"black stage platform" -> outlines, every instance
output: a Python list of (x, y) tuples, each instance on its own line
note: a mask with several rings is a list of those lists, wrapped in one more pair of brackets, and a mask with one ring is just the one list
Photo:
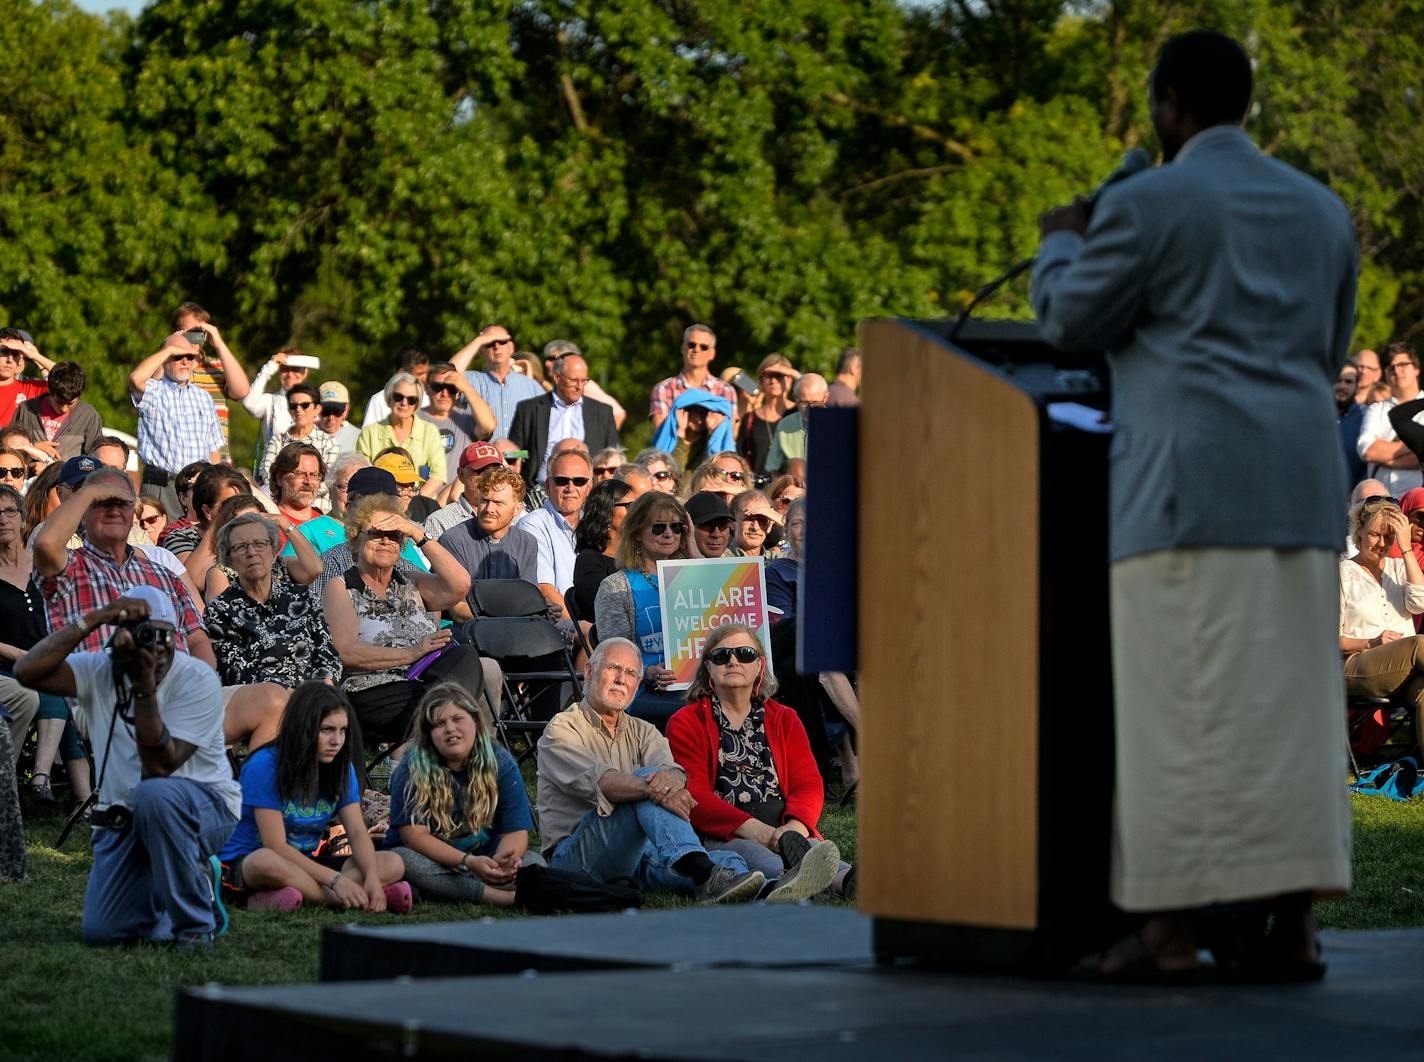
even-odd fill
[[(521, 1059), (840, 1060), (1041, 1057), (1077, 1059), (1130, 1059), (1418, 1057), (1424, 1040), (1424, 930), (1324, 933), (1331, 974), (1321, 985), (1162, 989), (856, 967), (808, 969), (680, 968), (230, 989), (213, 987), (180, 991), (175, 1012), (174, 1058), (262, 1062), (457, 1057), (516, 1053)], [(680, 930), (659, 942), (671, 956), (680, 950)]]
[(752, 966), (767, 968), (867, 965), (872, 962), (870, 919), (849, 909), (814, 905), (757, 905), (645, 911), (573, 917), (504, 919), (378, 927), (352, 925), (323, 931), (319, 979), (323, 981), (391, 979), (399, 976), (448, 977), (520, 973), (529, 969), (546, 973), (610, 969), (649, 969), (673, 966)]

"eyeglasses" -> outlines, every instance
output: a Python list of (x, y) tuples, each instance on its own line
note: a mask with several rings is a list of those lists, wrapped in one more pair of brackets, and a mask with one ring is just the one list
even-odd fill
[(673, 478), (673, 472), (666, 470), (655, 471), (650, 473), (652, 479), (660, 482), (668, 479)]
[(288, 403), (288, 408), (290, 412), (306, 411), (314, 407), (315, 403), (309, 402), (294, 402)]
[(419, 401), (418, 395), (397, 393), (392, 396), (392, 405), (416, 405)]
[(320, 409), (320, 416), (325, 417), (330, 417), (343, 415), (347, 410), (347, 405), (331, 405), (323, 404)]
[(11, 478), (17, 480), (22, 480), (26, 478), (27, 474), (26, 469), (22, 467), (8, 467), (4, 468), (0, 468), (0, 478)]
[(631, 680), (636, 681), (640, 678), (640, 673), (638, 669), (623, 666), (612, 663), (607, 663), (602, 666), (602, 670), (611, 675), (621, 675)]
[(133, 509), (135, 505), (134, 499), (108, 498), (103, 500), (94, 502), (93, 506), (97, 508), (121, 510), (126, 509)]
[(764, 529), (769, 528), (771, 521), (765, 514), (749, 514), (742, 515), (741, 522), (744, 524), (756, 524)]
[(616, 474), (618, 466), (596, 466), (593, 471), (596, 478), (605, 478), (612, 477)]
[(417, 488), (415, 484), (397, 484), (397, 495), (403, 497), (413, 496), (416, 492)]
[(1386, 367), (1386, 372), (1395, 373), (1406, 368), (1417, 368), (1412, 361), (1405, 360), (1391, 363)]
[(733, 647), (721, 646), (707, 653), (707, 659), (710, 664), (717, 666), (727, 666), (734, 655), (739, 662), (745, 664), (751, 664), (760, 658), (761, 654), (759, 650), (752, 646), (739, 646)]
[(0, 508), (0, 517), (7, 518), (17, 518), (21, 515), (21, 511), (17, 508)]
[(554, 476), (550, 478), (554, 484), (561, 487), (572, 485), (579, 487), (587, 485), (590, 481), (589, 477), (583, 476)]
[(252, 552), (262, 553), (271, 548), (271, 543), (267, 538), (238, 542), (231, 542), (229, 546), (229, 552), (233, 554)]
[(320, 473), (298, 470), (294, 470), (286, 474), (293, 480), (312, 481), (319, 482), (321, 478)]
[(676, 535), (680, 536), (684, 533), (686, 528), (684, 522), (660, 522), (649, 525), (649, 529), (654, 537), (660, 537), (669, 531)]
[(441, 393), (453, 396), (459, 393), (459, 388), (453, 383), (436, 382), (427, 384), (427, 390), (432, 394), (436, 394)]
[(381, 540), (400, 544), (403, 540), (405, 536), (403, 532), (396, 530), (386, 530), (368, 529), (366, 533), (369, 540)]
[(695, 350), (706, 351), (714, 349), (714, 344), (688, 341), (685, 347), (690, 350), (697, 349)]

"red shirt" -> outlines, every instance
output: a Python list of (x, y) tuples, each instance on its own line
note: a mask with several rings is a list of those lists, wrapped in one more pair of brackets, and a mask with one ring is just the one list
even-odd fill
[(44, 381), (17, 377), (6, 384), (0, 385), (0, 427), (9, 426), (20, 403), (47, 394), (49, 386)]
[[(687, 789), (697, 802), (691, 813), (691, 823), (698, 834), (722, 840), (729, 839), (751, 816), (723, 800), (715, 791), (720, 736), (709, 697), (681, 708), (668, 721), (666, 735), (675, 760), (687, 775)], [(804, 728), (795, 711), (769, 699), (765, 703), (765, 730), (778, 778), (787, 803), (783, 822), (794, 818), (808, 827), (814, 837), (821, 837), (816, 829), (824, 801), (824, 785)]]

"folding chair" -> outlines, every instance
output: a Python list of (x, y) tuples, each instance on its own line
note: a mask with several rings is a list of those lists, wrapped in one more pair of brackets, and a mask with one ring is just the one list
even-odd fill
[(517, 758), (522, 763), (533, 752), (536, 738), (556, 711), (581, 694), (581, 684), (569, 651), (559, 630), (545, 616), (482, 616), (469, 621), (463, 629), (462, 638), (477, 647), (481, 655), (497, 661), (503, 671), (503, 693), (510, 707), (507, 714), (496, 719), (496, 727), (505, 746), (512, 751), (511, 734), (525, 734), (528, 747)]
[(477, 614), (490, 617), (546, 617), (548, 604), (538, 586), (523, 579), (483, 579), (475, 581), (474, 596)]
[[(572, 585), (564, 594), (565, 608), (574, 626), (575, 634), (578, 647), (587, 660), (592, 658), (593, 644), (588, 635), (584, 632), (583, 623), (587, 621), (579, 614), (575, 601), (574, 589)], [(590, 632), (593, 628), (590, 620)]]
[(1355, 777), (1359, 778), (1361, 762), (1372, 765), (1390, 761), (1418, 750), (1418, 721), (1412, 706), (1386, 697), (1355, 696), (1347, 698), (1346, 710), (1349, 760)]

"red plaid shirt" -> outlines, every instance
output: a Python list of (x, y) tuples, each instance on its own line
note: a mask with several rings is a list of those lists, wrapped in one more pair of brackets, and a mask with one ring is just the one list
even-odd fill
[[(679, 372), (677, 376), (663, 380), (654, 386), (651, 392), (650, 407), (650, 418), (659, 423), (666, 418), (675, 400), (692, 386), (683, 374)], [(737, 395), (732, 385), (709, 373), (700, 388), (714, 395), (727, 399), (731, 404), (734, 412), (737, 408)]]
[[(127, 557), (123, 563), (117, 563), (108, 555), (86, 543), (82, 548), (68, 550), (68, 562), (65, 570), (53, 576), (37, 577), (46, 602), (51, 632), (81, 620), (87, 614), (116, 600), (129, 588), (139, 585), (151, 585), (165, 592), (172, 599), (178, 619), (175, 645), (180, 651), (188, 652), (187, 635), (205, 628), (186, 587), (171, 573), (153, 563), (142, 551), (127, 546)], [(114, 629), (111, 624), (95, 629), (79, 646), (82, 651), (100, 651)]]

